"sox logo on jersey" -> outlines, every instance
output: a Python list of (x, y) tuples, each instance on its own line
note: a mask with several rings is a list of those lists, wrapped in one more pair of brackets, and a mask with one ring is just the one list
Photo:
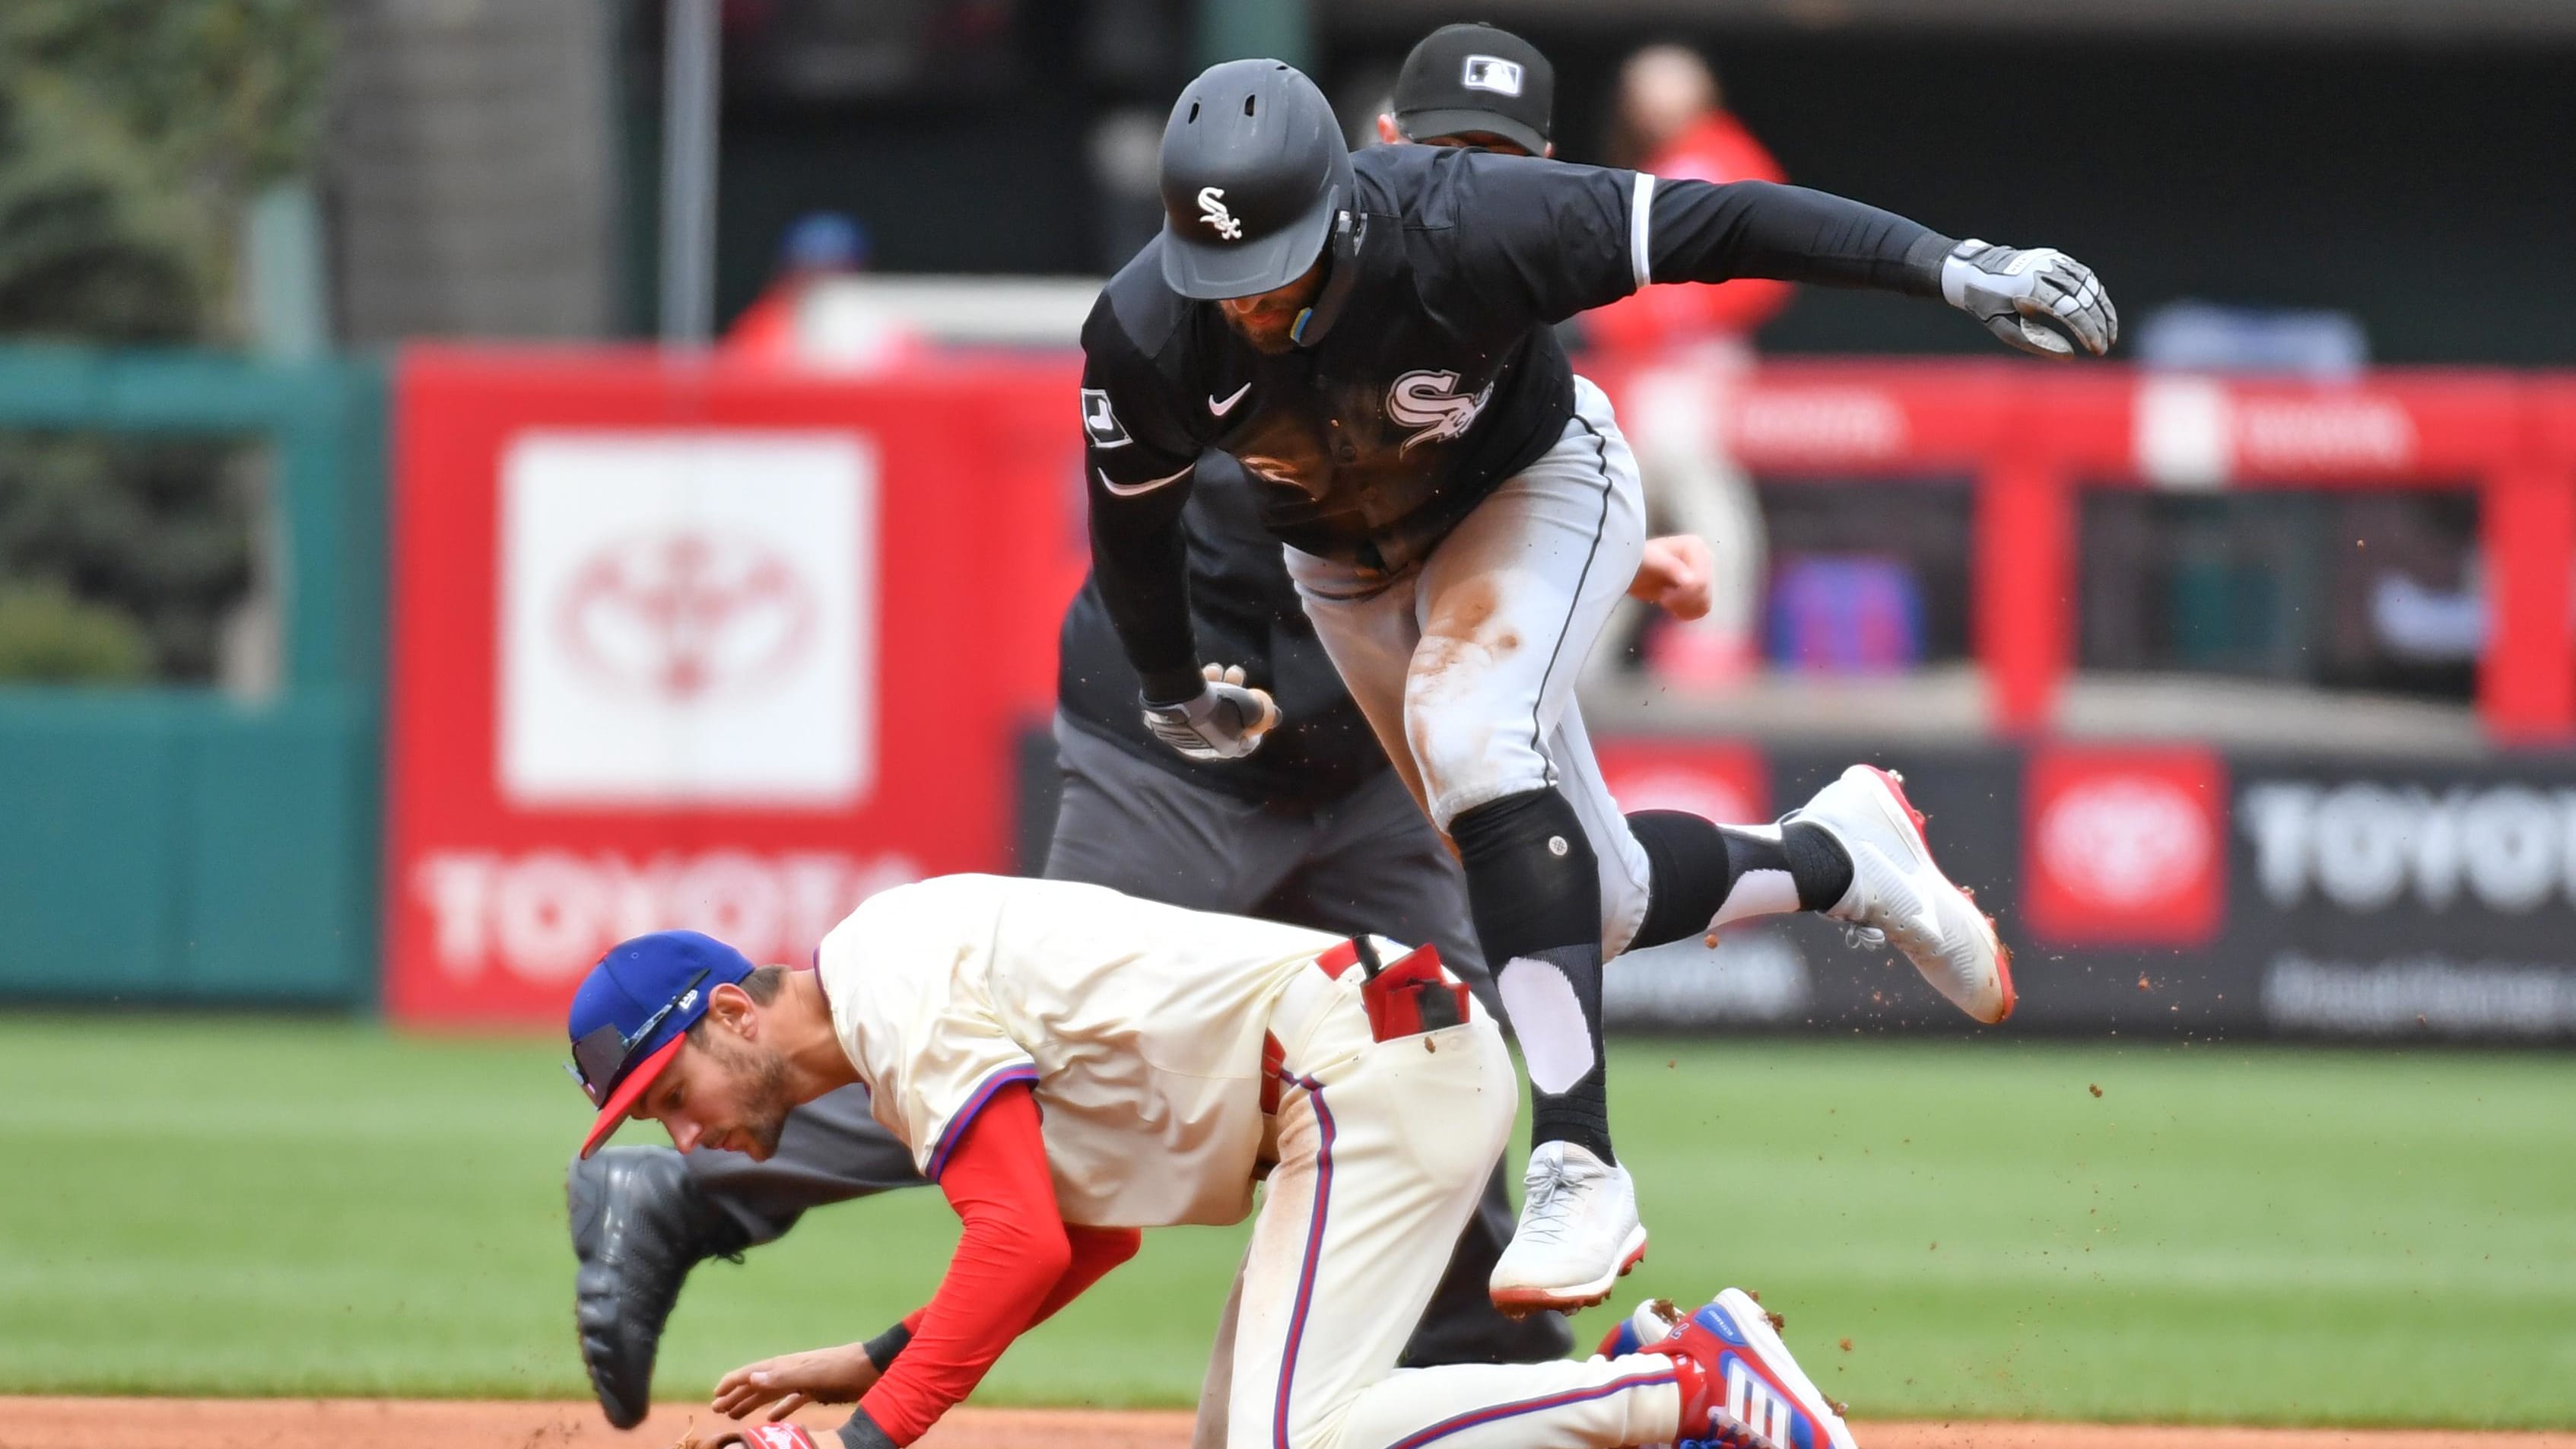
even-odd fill
[(1490, 383), (1471, 398), (1457, 393), (1459, 373), (1443, 370), (1415, 370), (1399, 376), (1388, 389), (1386, 413), (1400, 425), (1421, 429), (1401, 444), (1400, 454), (1424, 442), (1453, 440), (1464, 436), (1492, 396), (1494, 386)]

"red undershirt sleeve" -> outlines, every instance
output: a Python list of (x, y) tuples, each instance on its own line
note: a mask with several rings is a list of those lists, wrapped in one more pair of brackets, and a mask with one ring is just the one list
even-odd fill
[(1059, 1218), (1032, 1089), (1016, 1082), (996, 1092), (965, 1130), (939, 1176), (939, 1185), (964, 1223), (961, 1239), (931, 1303), (905, 1319), (913, 1338), (861, 1401), (860, 1410), (897, 1445), (908, 1445), (971, 1391), (1017, 1335), (1051, 1314), (1137, 1250), (1136, 1231), (1068, 1227)]
[(1045, 1321), (1113, 1269), (1134, 1256), (1141, 1243), (1141, 1233), (1134, 1228), (1106, 1229), (1064, 1224), (1072, 1253), (1071, 1263), (1030, 1320), (1030, 1327)]

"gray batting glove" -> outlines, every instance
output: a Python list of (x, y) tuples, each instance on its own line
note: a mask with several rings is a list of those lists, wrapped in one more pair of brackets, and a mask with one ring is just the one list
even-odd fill
[(2118, 315), (2092, 270), (2053, 248), (2018, 250), (1971, 239), (1958, 244), (1942, 264), (1942, 294), (1949, 304), (1969, 313), (2007, 344), (2036, 355), (2072, 357), (2076, 346), (2097, 357), (2107, 352), (2118, 336)]
[(1209, 664), (1202, 671), (1207, 684), (1196, 698), (1175, 704), (1144, 704), (1144, 724), (1161, 740), (1187, 758), (1204, 761), (1237, 760), (1255, 751), (1280, 718), (1276, 704), (1265, 690), (1246, 686), (1244, 669)]

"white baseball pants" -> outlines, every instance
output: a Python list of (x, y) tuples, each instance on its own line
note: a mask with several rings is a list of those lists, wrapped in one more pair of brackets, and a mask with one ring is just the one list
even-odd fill
[(1342, 678), (1433, 821), (1445, 834), (1458, 814), (1498, 799), (1553, 785), (1573, 804), (1600, 864), (1604, 958), (1623, 950), (1644, 918), (1650, 866), (1601, 778), (1574, 697), (1574, 680), (1641, 563), (1647, 525), (1637, 465), (1603, 392), (1577, 376), (1575, 414), (1555, 446), (1486, 499), (1420, 562), (1388, 574), (1287, 549), (1286, 560), (1305, 607)]
[(1356, 968), (1333, 980), (1319, 969), (1299, 975), (1273, 1017), (1272, 1034), (1281, 1044), (1275, 1166), (1259, 1207), (1241, 1283), (1227, 1415), (1227, 1449), (1606, 1449), (1672, 1440), (1681, 1408), (1673, 1362), (1661, 1354), (1525, 1365), (1465, 1365), (1398, 1370), (1396, 1362), (1511, 1131), (1518, 1095), (1514, 1071), (1496, 1022), (1477, 1005), (1459, 1026), (1373, 1041)]

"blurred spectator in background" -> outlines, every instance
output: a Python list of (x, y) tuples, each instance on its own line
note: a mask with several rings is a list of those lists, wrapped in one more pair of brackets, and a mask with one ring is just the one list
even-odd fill
[(861, 293), (831, 284), (867, 271), (872, 256), (865, 226), (840, 212), (816, 211), (798, 218), (784, 234), (777, 267), (769, 286), (742, 312), (721, 340), (727, 358), (781, 365), (872, 371), (889, 367), (909, 353), (916, 341), (897, 319), (869, 306)]
[[(1750, 333), (1787, 304), (1789, 283), (1749, 278), (1710, 287), (1650, 287), (1581, 318), (1591, 345), (1635, 369), (1620, 407), (1645, 480), (1652, 527), (1698, 534), (1715, 550), (1716, 599), (1708, 616), (1695, 622), (1655, 620), (1646, 640), (1647, 664), (1662, 680), (1695, 690), (1715, 689), (1741, 676), (1754, 663), (1765, 560), (1763, 521), (1752, 485), (1728, 454), (1723, 427), (1730, 397), (1750, 361)], [(1703, 58), (1682, 45), (1659, 44), (1637, 51), (1621, 68), (1617, 101), (1621, 161), (1659, 177), (1717, 182), (1786, 180), (1776, 161), (1724, 106), (1717, 79)], [(1648, 622), (1634, 604), (1627, 619), (1612, 626), (1612, 638), (1629, 639)], [(1618, 668), (1624, 651), (1596, 650), (1592, 669)]]
[[(1681, 45), (1657, 44), (1637, 51), (1621, 67), (1616, 107), (1620, 162), (1660, 177), (1718, 183), (1747, 180), (1785, 182), (1785, 173), (1758, 140), (1724, 106), (1715, 73), (1697, 53)], [(1600, 346), (1623, 349), (1654, 349), (1678, 346), (1742, 346), (1753, 330), (1777, 314), (1790, 298), (1790, 283), (1764, 279), (1744, 279), (1706, 287), (1641, 289), (1630, 297), (1586, 314), (1586, 333)]]

